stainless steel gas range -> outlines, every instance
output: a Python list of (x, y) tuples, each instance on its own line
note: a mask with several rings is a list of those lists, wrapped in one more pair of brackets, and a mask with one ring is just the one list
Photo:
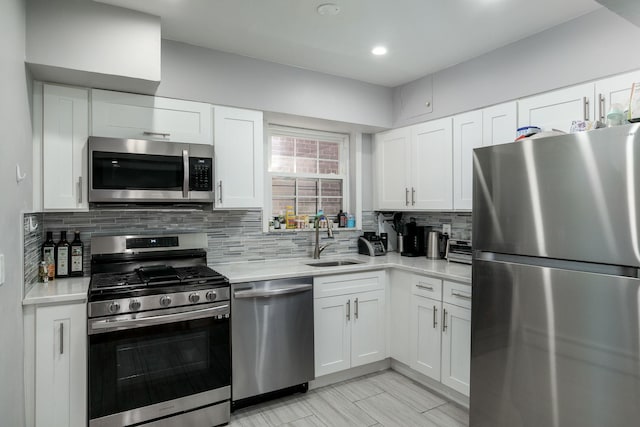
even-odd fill
[(92, 273), (88, 299), (89, 426), (167, 426), (171, 425), (214, 426), (228, 423), (230, 418), (230, 325), (229, 284), (226, 278), (206, 266), (207, 234), (180, 234), (182, 235), (93, 237), (91, 243)]

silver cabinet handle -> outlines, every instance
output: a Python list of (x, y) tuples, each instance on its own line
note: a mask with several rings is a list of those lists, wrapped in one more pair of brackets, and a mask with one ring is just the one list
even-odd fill
[(182, 151), (183, 161), (183, 198), (188, 198), (189, 192), (189, 155), (188, 150), (184, 150)]
[(312, 290), (312, 285), (310, 284), (299, 285), (293, 284), (294, 285), (283, 286), (278, 288), (268, 289), (258, 289), (240, 290), (234, 292), (234, 298), (239, 299), (243, 298), (270, 297), (278, 296), (282, 295), (300, 293)]
[(412, 187), (412, 194), (411, 198), (412, 202), (412, 205), (415, 206), (415, 189), (416, 188)]
[(453, 291), (452, 290), (451, 295), (467, 299), (471, 300), (472, 299), (471, 295), (457, 292)]
[(355, 307), (354, 306), (354, 311), (355, 319), (358, 319), (358, 299), (357, 297), (354, 301)]
[(443, 327), (442, 331), (445, 332), (447, 328), (446, 321), (447, 316), (447, 312), (446, 309), (443, 309)]
[(82, 177), (81, 175), (78, 179), (78, 203), (81, 204), (83, 203), (83, 192)]
[(604, 98), (603, 94), (599, 94), (599, 116), (600, 120), (604, 122), (605, 118), (605, 96)]
[(219, 183), (219, 202), (222, 203), (222, 180), (220, 180)]
[(61, 356), (64, 352), (64, 323), (61, 322), (60, 325), (59, 334), (60, 352)]
[(405, 191), (405, 205), (408, 206), (409, 206), (409, 190), (406, 186)]
[(434, 329), (437, 328), (437, 308), (434, 304), (433, 309), (433, 327)]
[(160, 136), (164, 138), (168, 138), (171, 134), (170, 133), (162, 132), (144, 131), (143, 130), (143, 135), (152, 136)]
[(583, 103), (584, 115), (584, 119), (585, 121), (589, 120), (589, 113), (588, 109), (590, 104), (588, 97), (583, 97)]
[(348, 300), (346, 304), (347, 308), (347, 312), (346, 317), (347, 321), (350, 321), (350, 313), (351, 309), (350, 304), (350, 300)]
[(430, 290), (428, 291), (432, 291), (435, 289), (431, 286), (429, 286), (418, 284), (417, 283), (416, 287), (421, 289)]

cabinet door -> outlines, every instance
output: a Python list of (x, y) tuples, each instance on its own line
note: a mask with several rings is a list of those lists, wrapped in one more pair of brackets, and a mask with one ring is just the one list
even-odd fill
[(411, 154), (412, 173), (410, 197), (410, 209), (443, 210), (449, 210), (453, 209), (452, 156), (452, 118), (446, 118), (418, 125), (411, 127), (412, 155)]
[(351, 328), (350, 318), (353, 311), (352, 298), (348, 296), (337, 296), (314, 299), (314, 336), (315, 358), (315, 376), (317, 377), (350, 368), (351, 364), (351, 340), (350, 336)]
[(594, 84), (590, 83), (571, 87), (523, 99), (518, 102), (518, 126), (537, 126), (547, 130), (556, 129), (569, 133), (572, 121), (577, 120), (595, 120), (594, 111)]
[(410, 366), (410, 344), (411, 338), (410, 334), (411, 314), (411, 290), (413, 274), (395, 269), (391, 269), (390, 276), (390, 317), (389, 321), (390, 325), (390, 356), (394, 359), (399, 361)]
[(410, 159), (410, 131), (406, 128), (402, 128), (375, 135), (375, 155), (377, 167), (375, 172), (376, 176), (375, 204), (378, 209), (408, 209), (410, 201), (409, 188), (408, 184)]
[(483, 124), (482, 129), (483, 135), (482, 142), (482, 146), (489, 146), (512, 142), (515, 140), (518, 125), (517, 118), (517, 104), (515, 101), (501, 104), (486, 108), (482, 110), (483, 118)]
[(483, 114), (480, 110), (454, 116), (453, 121), (453, 210), (472, 210), (473, 164), (472, 160), (473, 154), (473, 149), (482, 146), (482, 138)]
[(48, 210), (88, 210), (87, 193), (87, 168), (88, 156), (87, 149), (88, 127), (88, 90), (84, 89), (50, 85), (44, 85), (43, 92), (43, 133), (42, 137), (43, 191), (43, 209)]
[(599, 120), (606, 123), (606, 116), (610, 109), (611, 105), (616, 103), (622, 105), (622, 111), (628, 108), (630, 99), (631, 87), (634, 82), (640, 82), (640, 71), (633, 72), (597, 81), (595, 85), (595, 89), (598, 103), (597, 110), (597, 115)]
[(211, 110), (210, 104), (182, 100), (94, 89), (92, 93), (92, 136), (98, 136), (120, 138), (144, 139), (213, 145)]
[(354, 367), (381, 360), (385, 358), (385, 291), (373, 291), (352, 295), (351, 337), (351, 366)]
[(443, 304), (442, 329), (442, 363), (441, 382), (464, 395), (469, 396), (470, 370), (471, 330), (471, 310), (445, 303)]
[(215, 172), (216, 196), (215, 207), (224, 209), (235, 208), (261, 208), (263, 204), (263, 117), (261, 112), (224, 107), (213, 106), (215, 136), (214, 140), (215, 152)]
[(411, 319), (411, 355), (410, 366), (417, 371), (422, 373), (436, 380), (440, 381), (441, 345), (441, 340), (440, 317), (442, 303), (439, 301), (414, 295), (412, 296)]
[(56, 426), (83, 427), (87, 425), (87, 412), (86, 403), (87, 399), (86, 356), (87, 351), (86, 320), (86, 304), (81, 304), (38, 307), (36, 313), (36, 416), (36, 426)]

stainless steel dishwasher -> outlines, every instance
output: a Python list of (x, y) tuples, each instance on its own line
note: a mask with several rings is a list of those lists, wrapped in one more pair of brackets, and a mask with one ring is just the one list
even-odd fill
[(246, 402), (257, 396), (298, 386), (305, 392), (309, 381), (314, 378), (314, 334), (313, 311), (313, 277), (300, 278), (233, 284), (231, 295), (232, 365), (232, 399), (234, 408), (245, 406)]

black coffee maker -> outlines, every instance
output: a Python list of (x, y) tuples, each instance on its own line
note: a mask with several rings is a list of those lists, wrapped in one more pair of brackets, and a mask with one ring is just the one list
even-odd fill
[(425, 226), (418, 226), (413, 220), (412, 222), (405, 224), (404, 230), (403, 247), (402, 256), (413, 257), (422, 256), (426, 255), (428, 233), (431, 231), (431, 227)]

